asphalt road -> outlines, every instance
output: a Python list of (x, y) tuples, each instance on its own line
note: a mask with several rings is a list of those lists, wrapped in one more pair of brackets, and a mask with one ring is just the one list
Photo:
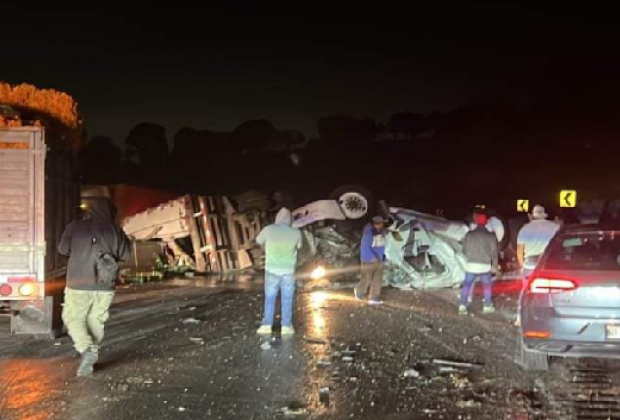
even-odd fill
[[(177, 282), (120, 290), (113, 309), (100, 365), (92, 378), (74, 377), (79, 360), (74, 356), (68, 336), (52, 343), (8, 334), (8, 321), (0, 319), (0, 420), (207, 419), (490, 419), (547, 419), (544, 402), (535, 393), (544, 391), (540, 377), (525, 375), (515, 363), (517, 331), (508, 319), (516, 306), (516, 292), (513, 283), (496, 284), (499, 314), (481, 316), (478, 301), (471, 316), (457, 316), (456, 291), (423, 292), (388, 289), (384, 292), (385, 305), (374, 308), (353, 300), (350, 289), (316, 288), (299, 289), (296, 312), (297, 336), (258, 338), (254, 330), (259, 326), (262, 300), (261, 282), (248, 279), (227, 283)], [(454, 362), (467, 364), (459, 367), (444, 364)]]

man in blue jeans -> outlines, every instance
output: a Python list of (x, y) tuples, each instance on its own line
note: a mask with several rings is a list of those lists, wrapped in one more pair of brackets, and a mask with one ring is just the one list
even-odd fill
[(471, 290), (477, 277), (483, 282), (485, 299), (483, 313), (487, 314), (495, 312), (492, 302), (492, 274), (497, 270), (499, 254), (497, 236), (486, 229), (488, 219), (485, 213), (479, 211), (474, 213), (474, 218), (475, 228), (467, 233), (463, 241), (463, 252), (467, 260), (466, 267), (466, 275), (461, 294), (461, 299), (458, 313), (464, 315), (468, 313), (468, 302)]
[(295, 333), (292, 323), (292, 315), (296, 281), (295, 274), (297, 259), (297, 251), (302, 247), (302, 239), (301, 232), (297, 229), (292, 227), (292, 215), (289, 209), (283, 208), (277, 214), (275, 223), (264, 228), (257, 237), (257, 241), (265, 250), (266, 257), (265, 278), (265, 308), (261, 327), (257, 330), (257, 334), (271, 334), (275, 313), (276, 301), (279, 293), (281, 293), (282, 326), (281, 335), (291, 335)]

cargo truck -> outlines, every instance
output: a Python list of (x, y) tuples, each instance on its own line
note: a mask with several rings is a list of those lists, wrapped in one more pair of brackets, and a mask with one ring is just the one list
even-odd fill
[(11, 317), (10, 332), (56, 337), (62, 332), (61, 305), (67, 261), (56, 252), (56, 246), (67, 223), (76, 218), (79, 210), (79, 190), (74, 168), (73, 154), (68, 151), (49, 149), (46, 145), (45, 128), (34, 126), (0, 127), (0, 307), (3, 313)]

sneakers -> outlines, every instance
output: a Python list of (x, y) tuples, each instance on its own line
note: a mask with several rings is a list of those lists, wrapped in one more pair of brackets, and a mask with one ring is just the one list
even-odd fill
[(354, 296), (357, 301), (362, 301), (363, 297), (361, 294), (360, 295), (356, 288), (354, 288)]
[(295, 331), (293, 327), (291, 326), (282, 326), (281, 331), (281, 335), (283, 336), (287, 336), (294, 335), (295, 333)]
[(492, 314), (496, 312), (494, 306), (490, 305), (486, 306), (486, 304), (483, 308), (483, 314)]
[(458, 314), (461, 315), (466, 315), (468, 314), (468, 310), (466, 306), (464, 305), (460, 305), (458, 309)]
[(368, 301), (368, 305), (375, 306), (382, 305), (383, 303), (383, 301), (377, 299), (373, 299)]
[(80, 366), (78, 367), (77, 374), (78, 377), (83, 377), (92, 375), (94, 371), (94, 366), (98, 360), (98, 353), (88, 350), (82, 353), (82, 360)]
[(272, 326), (270, 325), (261, 325), (261, 327), (257, 330), (257, 334), (262, 335), (268, 335), (272, 334)]

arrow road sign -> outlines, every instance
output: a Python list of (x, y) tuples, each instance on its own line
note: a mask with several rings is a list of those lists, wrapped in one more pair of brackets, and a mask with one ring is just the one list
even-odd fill
[(560, 194), (560, 207), (565, 208), (572, 208), (576, 207), (577, 201), (577, 191), (573, 190), (562, 190)]
[(525, 199), (521, 199), (517, 200), (517, 212), (520, 212), (525, 213), (529, 212), (529, 200)]

